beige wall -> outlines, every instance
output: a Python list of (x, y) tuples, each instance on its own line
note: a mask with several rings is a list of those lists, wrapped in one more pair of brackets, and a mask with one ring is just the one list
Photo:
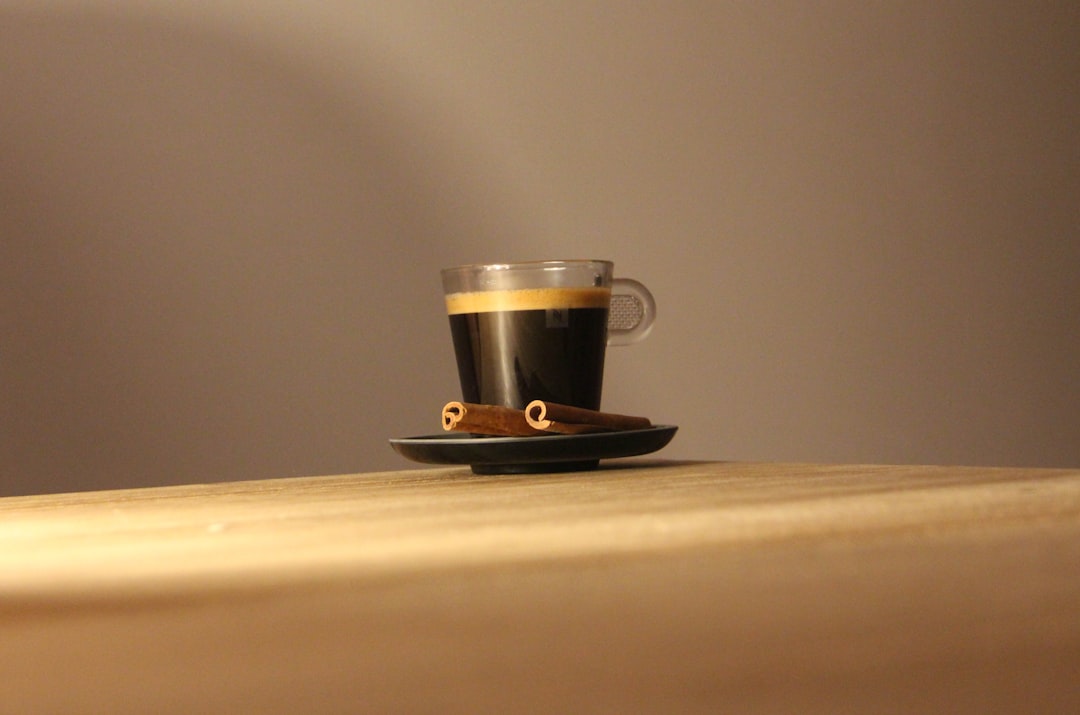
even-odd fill
[(0, 493), (14, 493), (411, 467), (387, 448), (386, 437), (438, 431), (438, 409), (458, 391), (440, 301), (437, 268), (461, 262), (588, 255), (607, 258), (652, 287), (661, 305), (658, 325), (646, 344), (611, 352), (605, 406), (682, 426), (665, 456), (724, 459), (1080, 465), (1080, 185), (1077, 135), (1080, 15), (1071, 3), (845, 2), (321, 2), (0, 2)]

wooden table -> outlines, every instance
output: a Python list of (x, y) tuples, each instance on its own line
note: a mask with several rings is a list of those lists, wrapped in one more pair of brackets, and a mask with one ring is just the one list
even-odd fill
[(630, 461), (583, 474), (481, 477), (457, 468), (0, 499), (0, 713), (243, 712), (786, 712), (791, 713), (1080, 712), (1080, 470), (656, 462)]

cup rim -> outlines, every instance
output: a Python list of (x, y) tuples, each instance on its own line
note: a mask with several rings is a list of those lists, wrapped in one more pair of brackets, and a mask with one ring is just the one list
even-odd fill
[(612, 260), (598, 259), (551, 259), (494, 263), (473, 263), (443, 268), (440, 272), (444, 274), (462, 272), (488, 272), (566, 267), (590, 265), (602, 265), (612, 269), (614, 264)]

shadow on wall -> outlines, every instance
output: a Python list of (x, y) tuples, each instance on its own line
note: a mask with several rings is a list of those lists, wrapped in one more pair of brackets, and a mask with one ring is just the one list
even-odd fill
[(473, 229), (452, 208), (407, 128), (411, 121), (376, 70), (354, 79), (363, 102), (348, 102), (270, 50), (241, 38), (155, 20), (87, 15), (0, 12), (0, 266), (0, 495), (343, 472), (402, 466), (384, 439), (416, 428), (444, 393), (456, 388), (436, 272), (460, 250)]

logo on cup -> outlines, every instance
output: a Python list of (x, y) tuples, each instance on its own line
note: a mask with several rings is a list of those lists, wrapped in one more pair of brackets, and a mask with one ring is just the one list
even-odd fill
[(546, 327), (551, 328), (564, 328), (568, 327), (569, 315), (569, 311), (557, 308), (546, 310)]

